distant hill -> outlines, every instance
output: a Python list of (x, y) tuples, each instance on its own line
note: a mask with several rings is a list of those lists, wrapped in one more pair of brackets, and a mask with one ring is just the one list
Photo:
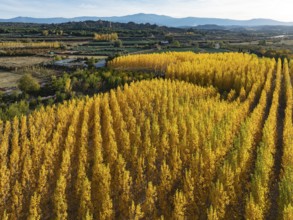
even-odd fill
[(141, 13), (139, 14), (129, 15), (125, 16), (103, 17), (86, 17), (64, 18), (41, 18), (23, 17), (19, 17), (8, 19), (0, 19), (0, 22), (13, 22), (36, 23), (42, 23), (47, 24), (56, 23), (75, 22), (91, 20), (95, 21), (100, 20), (104, 20), (108, 21), (126, 23), (130, 22), (141, 23), (146, 23), (155, 24), (163, 26), (176, 27), (189, 27), (203, 25), (233, 26), (280, 26), (284, 25), (286, 26), (293, 25), (293, 22), (283, 22), (270, 19), (264, 19), (238, 20), (213, 18), (211, 18), (185, 17), (187, 18), (176, 18), (168, 16), (152, 14), (145, 14)]

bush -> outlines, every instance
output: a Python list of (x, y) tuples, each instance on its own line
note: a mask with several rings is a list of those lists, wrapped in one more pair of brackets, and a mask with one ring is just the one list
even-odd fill
[(115, 47), (119, 48), (123, 46), (123, 44), (121, 40), (116, 40), (114, 43), (114, 47)]
[(176, 40), (176, 42), (175, 40), (172, 44), (172, 46), (176, 47), (180, 47), (180, 42)]
[(29, 94), (38, 92), (40, 89), (40, 85), (36, 79), (29, 74), (25, 74), (25, 75), (21, 77), (18, 84), (18, 88), (24, 93), (28, 93)]

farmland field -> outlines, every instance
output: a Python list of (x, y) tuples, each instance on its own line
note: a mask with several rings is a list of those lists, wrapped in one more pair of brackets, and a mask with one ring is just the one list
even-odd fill
[(13, 73), (14, 72), (2, 71), (0, 69), (0, 88), (14, 87), (17, 86), (17, 81), (20, 79), (21, 75)]
[(3, 68), (13, 69), (27, 67), (35, 65), (44, 63), (52, 60), (51, 58), (43, 57), (0, 57), (0, 67)]
[(94, 58), (98, 60), (105, 59), (109, 58), (106, 56), (93, 56), (79, 55), (66, 55), (66, 58), (73, 59), (84, 58), (91, 59), (89, 58)]

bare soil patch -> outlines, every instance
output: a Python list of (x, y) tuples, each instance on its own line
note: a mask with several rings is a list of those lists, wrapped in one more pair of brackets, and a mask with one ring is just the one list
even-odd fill
[(51, 59), (53, 58), (43, 57), (0, 57), (0, 68), (11, 69), (26, 67), (40, 64), (46, 62), (53, 60)]

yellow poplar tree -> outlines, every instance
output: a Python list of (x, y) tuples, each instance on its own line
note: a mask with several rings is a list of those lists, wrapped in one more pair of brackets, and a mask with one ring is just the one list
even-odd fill
[(66, 220), (68, 217), (67, 210), (68, 208), (66, 196), (66, 178), (61, 174), (58, 179), (53, 198), (54, 205), (54, 209), (55, 217), (58, 219), (62, 220)]

